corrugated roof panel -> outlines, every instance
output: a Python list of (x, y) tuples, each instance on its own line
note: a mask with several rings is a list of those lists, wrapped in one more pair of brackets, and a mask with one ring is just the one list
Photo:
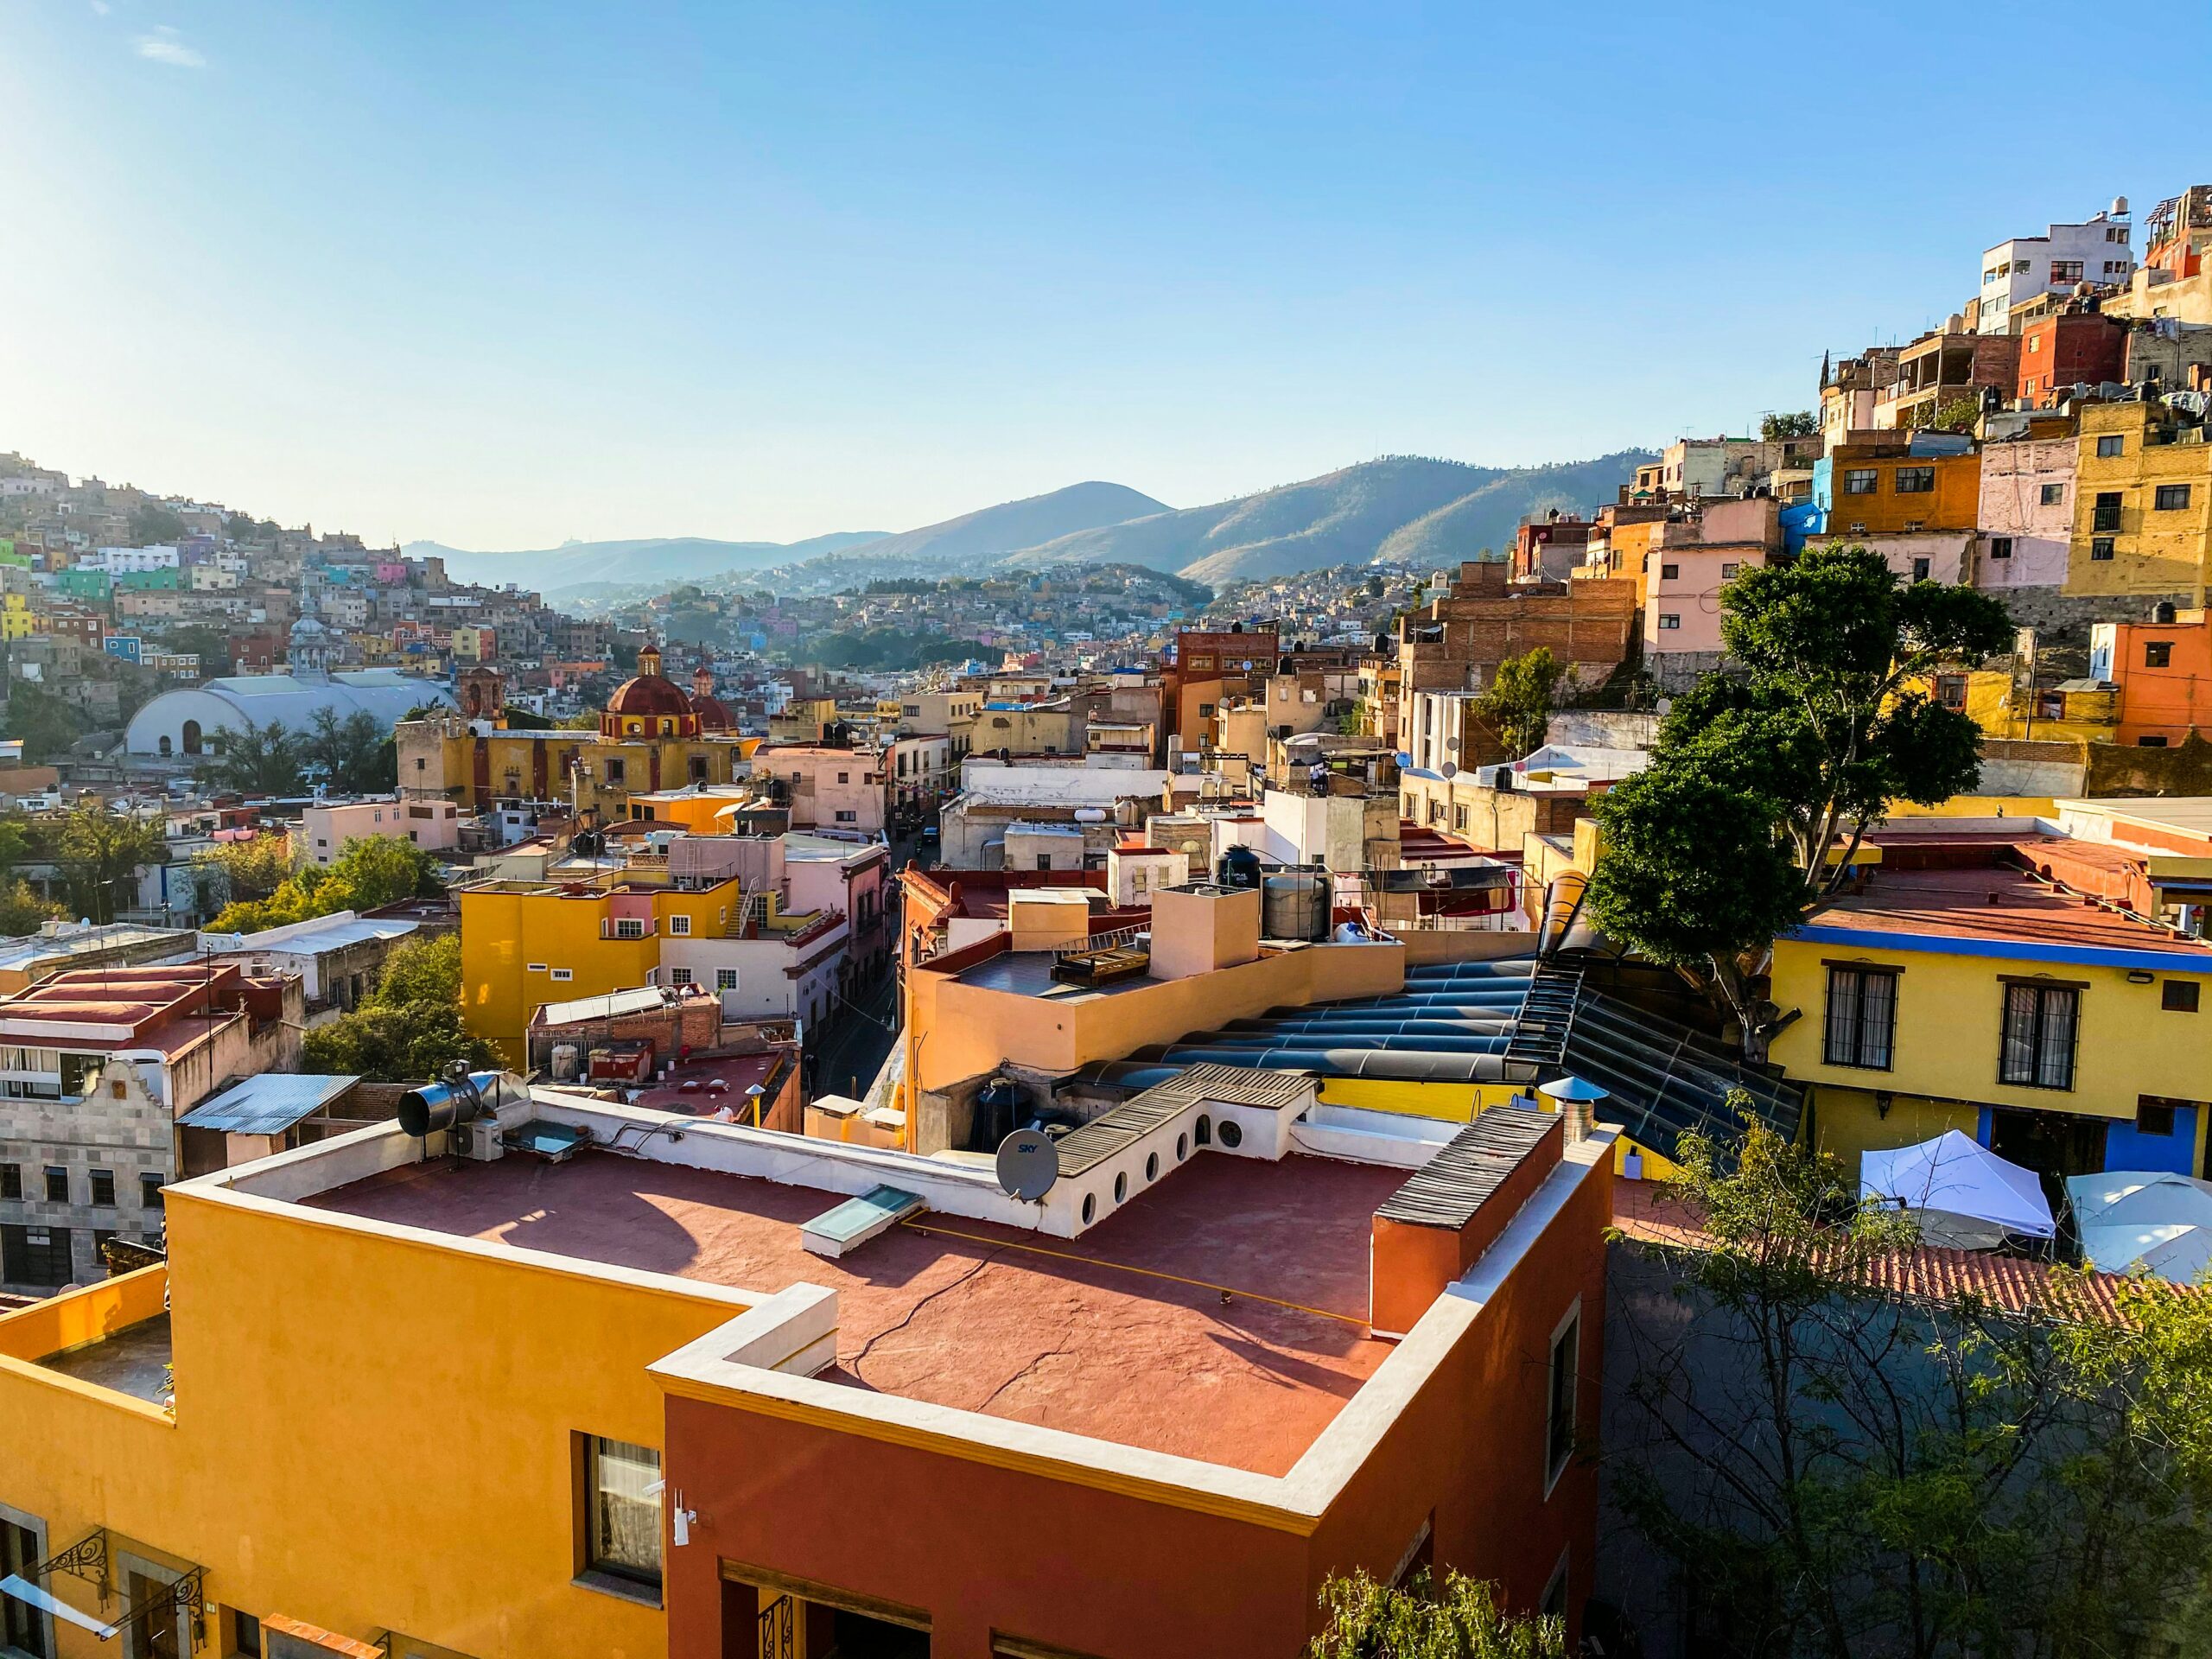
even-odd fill
[(266, 1073), (245, 1079), (198, 1105), (178, 1120), (181, 1126), (247, 1135), (272, 1135), (283, 1133), (352, 1089), (361, 1078), (357, 1075), (312, 1075)]
[(1460, 1229), (1470, 1224), (1478, 1210), (1560, 1119), (1548, 1112), (1500, 1106), (1484, 1112), (1463, 1129), (1375, 1212), (1378, 1217), (1408, 1224)]

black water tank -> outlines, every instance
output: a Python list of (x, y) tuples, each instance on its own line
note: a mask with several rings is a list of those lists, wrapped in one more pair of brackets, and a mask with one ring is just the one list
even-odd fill
[(1262, 884), (1262, 861), (1255, 850), (1247, 846), (1233, 845), (1225, 851), (1217, 864), (1217, 877), (1221, 886), (1238, 889), (1258, 889)]
[(991, 1077), (977, 1094), (970, 1150), (994, 1151), (1018, 1125), (1021, 1098), (1020, 1088), (1010, 1079), (1001, 1075)]

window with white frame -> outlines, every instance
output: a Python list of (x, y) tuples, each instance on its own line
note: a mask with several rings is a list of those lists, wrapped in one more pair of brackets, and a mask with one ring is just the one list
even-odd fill
[(1576, 1445), (1579, 1360), (1580, 1299), (1552, 1335), (1549, 1352), (1545, 1448), (1546, 1492), (1548, 1497), (1572, 1456)]
[(691, 932), (691, 918), (688, 915), (677, 914), (669, 917), (669, 931), (675, 936), (689, 936)]

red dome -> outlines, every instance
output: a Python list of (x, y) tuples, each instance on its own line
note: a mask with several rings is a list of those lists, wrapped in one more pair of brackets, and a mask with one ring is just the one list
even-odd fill
[(728, 730), (734, 729), (735, 725), (734, 718), (724, 704), (712, 695), (702, 696), (694, 694), (690, 698), (691, 707), (697, 715), (702, 731)]
[(671, 681), (656, 675), (641, 675), (624, 682), (610, 697), (606, 706), (607, 714), (630, 716), (682, 716), (694, 713), (691, 698)]

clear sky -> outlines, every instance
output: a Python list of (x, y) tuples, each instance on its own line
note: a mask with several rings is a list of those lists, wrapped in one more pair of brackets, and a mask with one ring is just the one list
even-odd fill
[(2212, 62), (2212, 9), (2197, 3), (2118, 15), (2077, 4), (1571, 4), (1021, 3), (568, 4), (565, 0), (0, 0), (0, 450), (329, 529), (489, 549), (640, 534), (790, 539), (836, 529), (899, 529), (1087, 478), (1115, 479), (1179, 506), (1225, 498), (1389, 452), (1506, 464), (1568, 459), (1727, 429), (1813, 402), (1820, 354), (1913, 334), (1967, 298), (1986, 245), (2131, 195), (2139, 211), (2212, 173), (2183, 67)]

